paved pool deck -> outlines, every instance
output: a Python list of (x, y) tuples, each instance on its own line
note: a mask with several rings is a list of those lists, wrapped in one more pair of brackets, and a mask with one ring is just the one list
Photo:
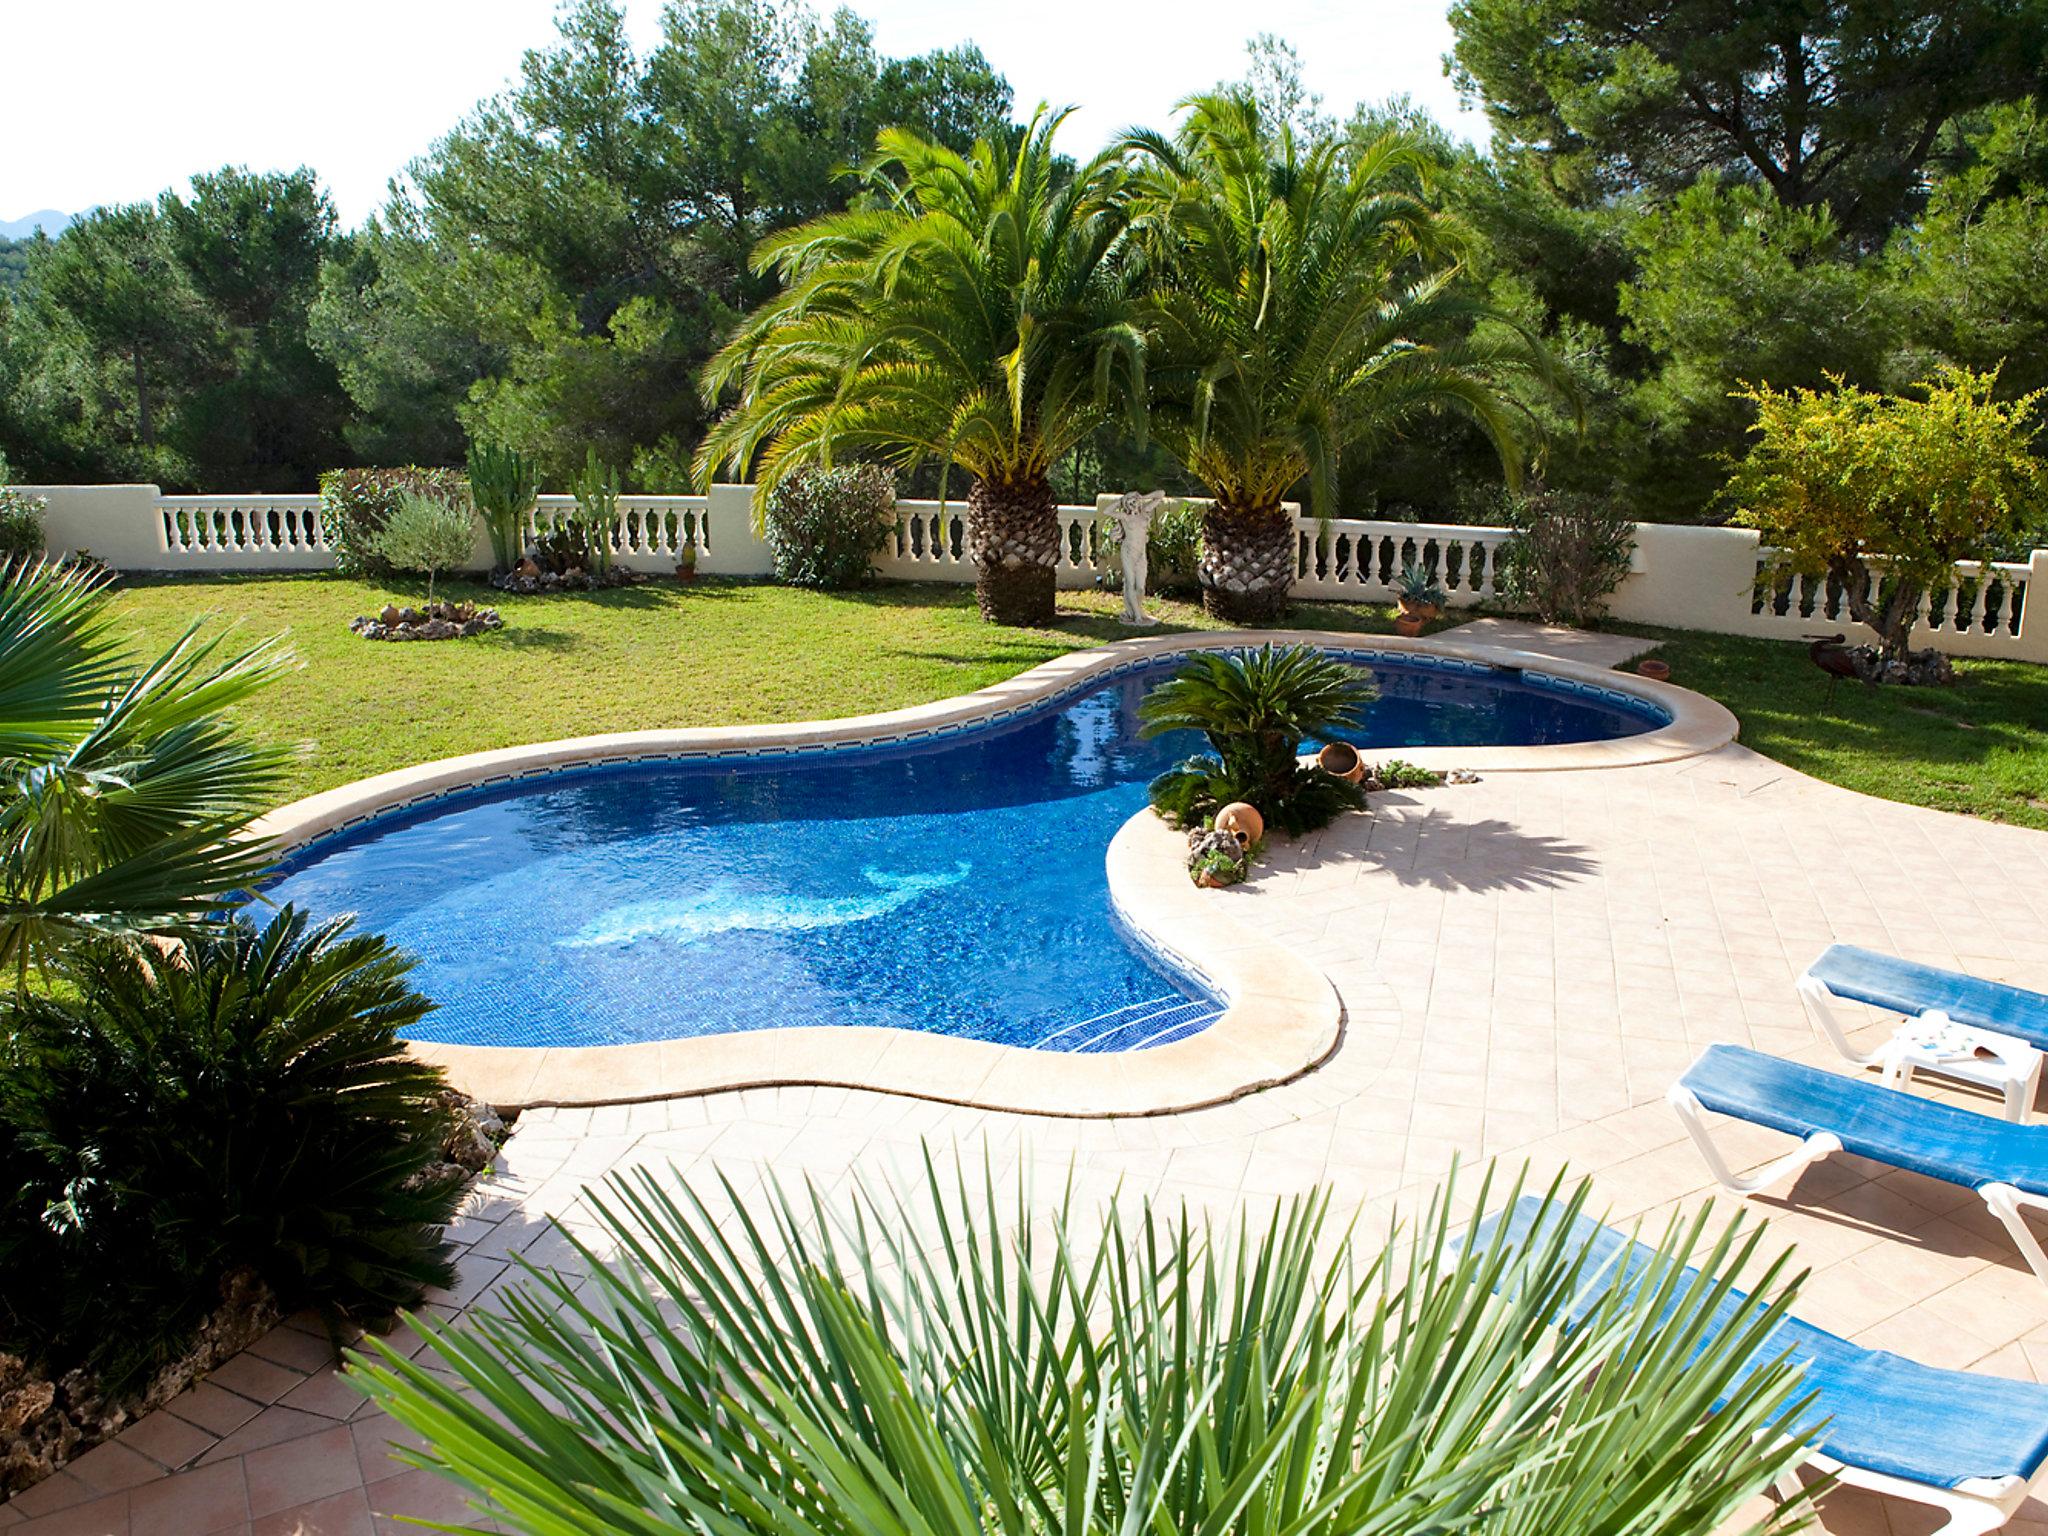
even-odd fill
[[(1341, 1207), (1381, 1212), (1420, 1197), (1453, 1163), (1499, 1154), (1592, 1175), (1597, 1202), (1618, 1219), (1696, 1206), (1711, 1181), (1662, 1095), (1703, 1045), (1729, 1041), (1847, 1071), (1805, 1021), (1792, 979), (1826, 943), (1845, 940), (2048, 990), (2048, 835), (1874, 800), (1809, 779), (1735, 745), (1699, 757), (1638, 767), (1490, 775), (1477, 784), (1375, 796), (1372, 810), (1297, 846), (1279, 845), (1251, 884), (1213, 897), (1223, 911), (1322, 969), (1346, 1009), (1342, 1042), (1318, 1070), (1245, 1099), (1170, 1116), (1110, 1119), (1008, 1114), (846, 1088), (770, 1087), (627, 1105), (531, 1111), (451, 1234), (463, 1247), (459, 1284), (432, 1307), (443, 1318), (492, 1304), (515, 1252), (551, 1266), (571, 1258), (550, 1218), (579, 1223), (583, 1185), (621, 1167), (668, 1164), (707, 1193), (719, 1174), (747, 1201), (770, 1174), (832, 1187), (914, 1164), (926, 1140), (1033, 1169), (1046, 1189), (1077, 1168), (1084, 1191), (1123, 1185), (1205, 1210), (1272, 1201), (1329, 1182)], [(199, 1386), (0, 1510), (0, 1536), (361, 1536), (410, 1529), (398, 1517), (470, 1520), (451, 1487), (389, 1459), (392, 1426), (334, 1376), (318, 1329), (302, 1319), (279, 1329)], [(1945, 1366), (2048, 1381), (2048, 1298), (1974, 1194), (1843, 1157), (1813, 1167), (1788, 1191), (1748, 1202), (1813, 1268), (1799, 1312), (1855, 1339)], [(1844, 1491), (1827, 1502), (1822, 1527), (1836, 1536), (1921, 1536), (1939, 1522), (1922, 1508)], [(1751, 1132), (1726, 1139), (1752, 1163), (1784, 1148), (1784, 1139)], [(2048, 1533), (2048, 1507), (2030, 1502), (2007, 1529)]]

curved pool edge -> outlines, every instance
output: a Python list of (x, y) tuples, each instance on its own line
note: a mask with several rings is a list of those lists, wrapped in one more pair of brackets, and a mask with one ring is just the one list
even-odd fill
[(1083, 1118), (1152, 1116), (1213, 1106), (1292, 1080), (1315, 1068), (1337, 1048), (1343, 1032), (1342, 1001), (1322, 970), (1207, 903), (1185, 875), (1183, 840), (1148, 810), (1131, 817), (1112, 840), (1107, 857), (1112, 900), (1125, 920), (1142, 929), (1147, 943), (1197, 970), (1227, 1004), (1216, 1021), (1192, 1036), (1143, 1051), (1143, 1071), (1132, 1071), (1131, 1053), (1088, 1054), (1051, 1051), (871, 1026), (799, 1027), (600, 1047), (506, 1047), (407, 1042), (412, 1055), (441, 1067), (461, 1091), (505, 1109), (628, 1103), (747, 1089), (814, 1086), (889, 1093), (1018, 1114)]
[(1228, 649), (1252, 644), (1295, 643), (1399, 657), (1441, 655), (1509, 670), (1526, 669), (1630, 695), (1670, 713), (1671, 721), (1650, 731), (1604, 741), (1525, 747), (1418, 747), (1398, 749), (1400, 757), (1425, 767), (1503, 772), (1636, 766), (1675, 760), (1716, 750), (1736, 738), (1739, 722), (1718, 702), (1671, 684), (1531, 652), (1457, 643), (1454, 632), (1426, 639), (1308, 630), (1232, 630), (1146, 636), (1067, 653), (982, 690), (900, 710), (821, 721), (726, 727), (647, 730), (568, 738), (453, 756), (394, 770), (289, 803), (259, 819), (251, 830), (287, 854), (325, 836), (456, 791), (489, 787), (566, 769), (661, 759), (777, 756), (838, 746), (912, 744), (965, 727), (1007, 720), (1113, 670), (1197, 650)]
[[(614, 1104), (764, 1087), (829, 1086), (918, 1097), (1006, 1112), (1072, 1117), (1153, 1116), (1215, 1105), (1298, 1078), (1325, 1061), (1343, 1037), (1343, 1004), (1321, 968), (1248, 929), (1186, 877), (1184, 840), (1147, 810), (1125, 822), (1106, 852), (1112, 902), (1147, 941), (1205, 979), (1227, 1006), (1217, 1021), (1191, 1037), (1143, 1051), (1143, 1071), (1133, 1071), (1132, 1053), (1058, 1052), (871, 1026), (798, 1027), (596, 1047), (479, 1046), (408, 1041), (413, 1055), (442, 1067), (461, 1091), (503, 1108)], [(1504, 668), (1522, 667), (1646, 699), (1671, 716), (1668, 723), (1634, 736), (1581, 744), (1508, 748), (1409, 748), (1400, 755), (1423, 766), (1497, 772), (1617, 767), (1663, 762), (1716, 750), (1736, 737), (1736, 721), (1721, 705), (1687, 690), (1579, 663), (1489, 646), (1316, 631), (1220, 631), (1142, 637), (1066, 654), (984, 690), (895, 712), (789, 725), (629, 732), (567, 739), (452, 757), (386, 773), (295, 802), (263, 817), (253, 829), (285, 854), (385, 814), (452, 793), (585, 766), (669, 758), (773, 756), (840, 745), (909, 743), (1026, 712), (1107, 672), (1191, 651), (1278, 641), (1389, 655), (1442, 655)]]

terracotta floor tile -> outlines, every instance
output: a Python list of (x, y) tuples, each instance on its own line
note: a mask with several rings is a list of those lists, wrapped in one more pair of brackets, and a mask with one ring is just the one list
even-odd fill
[(250, 1515), (242, 1462), (226, 1461), (178, 1473), (130, 1491), (130, 1536), (206, 1536), (245, 1524)]
[(253, 1451), (245, 1459), (248, 1483), (249, 1515), (254, 1519), (361, 1486), (362, 1479), (348, 1427), (338, 1425), (322, 1432)]

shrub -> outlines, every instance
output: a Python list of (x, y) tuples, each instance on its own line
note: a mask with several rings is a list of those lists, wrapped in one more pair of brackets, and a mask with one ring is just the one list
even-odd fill
[(88, 1363), (118, 1391), (184, 1350), (198, 1321), (218, 1304), (223, 1277), (253, 1269), (287, 1307), (314, 1305), (366, 1320), (387, 1315), (452, 1276), (439, 1233), (459, 1198), (459, 1177), (431, 1172), (449, 1125), (439, 1072), (405, 1055), (398, 1035), (433, 1006), (405, 981), (412, 962), (378, 937), (349, 933), (346, 918), (309, 931), (305, 917), (286, 907), (260, 931), (246, 922), (194, 941), (178, 959), (99, 942), (72, 955), (66, 993), (17, 998), (0, 1051), (0, 1168), (10, 1195), (0, 1219), (0, 1348), (61, 1369)]
[(1737, 507), (1735, 522), (1758, 530), (1765, 544), (1778, 550), (1779, 571), (1833, 577), (1853, 618), (1876, 632), (1886, 660), (1903, 660), (1926, 591), (1946, 584), (1957, 562), (1983, 562), (2040, 527), (2048, 500), (2048, 470), (2034, 451), (2043, 390), (2006, 402), (1996, 401), (1997, 369), (1982, 374), (1949, 366), (1918, 387), (1921, 399), (1871, 393), (1834, 380), (1831, 390), (1773, 390), (1766, 384), (1740, 394), (1756, 406), (1755, 445), (1737, 467), (1724, 494)]
[(397, 493), (395, 507), (373, 541), (376, 554), (393, 569), (425, 574), (428, 579), (428, 602), (432, 603), (435, 580), (441, 571), (458, 568), (468, 560), (474, 549), (474, 515), (467, 503), (459, 504), (405, 487)]
[(44, 517), (47, 507), (47, 500), (4, 487), (4, 477), (0, 477), (0, 564), (34, 561), (44, 555), (46, 544)]
[(487, 527), (496, 570), (508, 571), (518, 564), (522, 554), (520, 523), (537, 503), (538, 465), (515, 450), (499, 445), (480, 442), (471, 445), (468, 457), (468, 476), (473, 500)]
[(1585, 627), (1603, 614), (1607, 599), (1628, 575), (1634, 544), (1634, 522), (1611, 502), (1586, 494), (1536, 492), (1510, 500), (1505, 517), (1514, 534), (1500, 546), (1496, 587), (1509, 602), (1532, 610), (1545, 622)]
[(388, 576), (392, 569), (375, 548), (376, 536), (396, 509), (398, 493), (404, 489), (454, 502), (467, 496), (464, 477), (456, 470), (412, 466), (392, 469), (355, 469), (331, 471), (321, 476), (321, 519), (324, 536), (335, 553), (337, 568), (348, 576)]
[(1233, 799), (1255, 805), (1269, 825), (1293, 837), (1320, 827), (1365, 802), (1359, 787), (1297, 760), (1302, 738), (1358, 726), (1375, 693), (1369, 674), (1309, 647), (1267, 645), (1254, 650), (1200, 653), (1190, 658), (1172, 678), (1154, 688), (1139, 707), (1143, 734), (1149, 738), (1180, 728), (1204, 732), (1214, 755), (1191, 757), (1155, 780), (1149, 790), (1154, 807), (1177, 825), (1191, 825)]
[(777, 483), (769, 498), (764, 529), (778, 580), (789, 585), (824, 590), (843, 590), (864, 584), (872, 578), (874, 557), (883, 549), (897, 526), (896, 491), (892, 476), (880, 466), (862, 465), (798, 471)]

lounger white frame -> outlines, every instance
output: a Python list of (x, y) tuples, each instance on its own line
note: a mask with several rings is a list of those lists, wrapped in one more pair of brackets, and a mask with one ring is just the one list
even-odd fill
[[(2017, 1475), (1994, 1479), (1971, 1479), (1952, 1487), (1926, 1484), (1853, 1466), (1816, 1451), (1809, 1453), (1805, 1464), (1845, 1485), (1930, 1506), (1946, 1516), (1946, 1521), (1929, 1536), (1986, 1536), (2004, 1526), (2027, 1499), (2034, 1483)], [(1804, 1490), (1780, 1483), (1780, 1497), (1797, 1497)]]
[[(1817, 1131), (1802, 1139), (1797, 1147), (1746, 1176), (1737, 1174), (1717, 1147), (1705, 1122), (1705, 1107), (1681, 1080), (1667, 1089), (1667, 1097), (1720, 1186), (1734, 1194), (1746, 1197), (1784, 1181), (1843, 1148), (1840, 1139), (1830, 1131)], [(2029, 1208), (2048, 1212), (2048, 1197), (2032, 1194), (2000, 1180), (1975, 1186), (1975, 1190), (2006, 1229), (2037, 1278), (2048, 1287), (2048, 1255), (2027, 1224), (2023, 1212)]]
[[(1899, 1083), (1908, 1083), (1916, 1071), (1926, 1071), (1997, 1091), (2003, 1095), (2006, 1119), (2014, 1123), (2027, 1123), (2037, 1097), (2043, 1070), (2044, 1054), (2023, 1040), (1967, 1025), (1979, 1034), (2012, 1040), (2031, 1056), (2031, 1072), (2015, 1074), (2003, 1059), (1991, 1064), (1963, 1061), (1948, 1063), (1903, 1063), (1897, 1073)], [(1890, 1039), (1870, 1052), (1859, 1051), (1850, 1042), (1848, 1029), (1836, 1008), (1837, 998), (1823, 981), (1813, 975), (1810, 968), (1799, 976), (1795, 986), (1811, 1022), (1827, 1037), (1844, 1058), (1857, 1065), (1891, 1070)], [(1902, 1015), (1898, 1031), (1907, 1028), (1919, 1015)]]

